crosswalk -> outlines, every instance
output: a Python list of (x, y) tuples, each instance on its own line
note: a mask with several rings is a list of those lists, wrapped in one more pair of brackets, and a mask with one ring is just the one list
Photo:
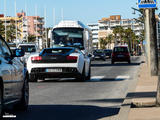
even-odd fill
[(95, 82), (102, 81), (104, 81), (107, 80), (105, 81), (109, 80), (107, 81), (111, 80), (116, 81), (120, 81), (130, 79), (130, 76), (126, 75), (123, 76), (122, 74), (121, 76), (117, 76), (117, 77), (113, 79), (114, 78), (110, 79), (109, 79), (104, 76), (92, 76), (90, 81)]

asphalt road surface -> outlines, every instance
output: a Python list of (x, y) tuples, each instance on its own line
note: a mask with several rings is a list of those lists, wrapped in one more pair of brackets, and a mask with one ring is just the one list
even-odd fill
[[(118, 113), (120, 109), (121, 104), (122, 104), (127, 93), (128, 87), (134, 82), (134, 78), (141, 62), (141, 57), (132, 57), (132, 64), (124, 63), (116, 63), (112, 66), (110, 59), (105, 60), (107, 61), (97, 60), (92, 62), (92, 76), (91, 80), (84, 82), (75, 82), (75, 80), (67, 79), (69, 80), (59, 80), (61, 81), (54, 80), (40, 81), (37, 83), (30, 83), (30, 102), (28, 111), (24, 112), (16, 111), (8, 113), (9, 114), (16, 115), (16, 120), (112, 120)], [(8, 120), (13, 120), (13, 117)]]

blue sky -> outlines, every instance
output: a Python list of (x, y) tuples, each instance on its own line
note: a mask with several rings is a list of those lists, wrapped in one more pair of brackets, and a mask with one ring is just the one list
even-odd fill
[[(130, 8), (133, 7), (137, 8), (136, 2), (138, 1), (136, 0), (16, 0), (17, 5), (17, 12), (19, 12), (23, 10), (25, 10), (25, 3), (27, 7), (27, 13), (30, 17), (31, 16), (35, 15), (35, 6), (37, 6), (37, 14), (40, 16), (44, 16), (44, 9), (46, 6), (47, 12), (47, 23), (46, 23), (48, 27), (53, 26), (54, 22), (53, 21), (53, 8), (55, 8), (56, 16), (56, 23), (57, 23), (62, 19), (61, 14), (61, 10), (63, 7), (64, 19), (65, 20), (79, 20), (86, 24), (89, 23), (95, 23), (103, 17), (108, 17), (111, 15), (122, 15), (122, 18), (135, 18), (138, 16), (138, 12), (136, 15), (132, 14), (133, 10)], [(7, 8), (7, 16), (14, 16), (15, 12), (14, 6), (14, 2), (15, 0), (6, 0)], [(4, 13), (4, 0), (0, 0), (0, 13)], [(158, 2), (158, 6), (160, 6), (159, 4)], [(158, 10), (157, 13), (159, 12)]]

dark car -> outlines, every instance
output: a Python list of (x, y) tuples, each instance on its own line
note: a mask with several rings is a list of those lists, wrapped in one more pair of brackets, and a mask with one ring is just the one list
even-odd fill
[(15, 49), (17, 49), (17, 48), (15, 43), (8, 43), (9, 46), (12, 53), (15, 54), (14, 51), (15, 53)]
[(101, 59), (105, 61), (106, 60), (106, 56), (104, 50), (102, 49), (96, 49), (98, 50), (94, 50), (93, 55), (94, 55), (94, 59)]
[[(28, 77), (27, 70), (24, 66), (22, 62), (17, 58), (23, 56), (24, 54), (23, 50), (19, 49), (14, 49), (16, 50), (12, 53), (9, 47), (3, 38), (0, 35), (0, 117), (2, 117), (3, 113), (3, 111), (7, 108), (11, 108), (8, 106), (12, 106), (14, 108), (19, 108), (24, 110), (27, 109), (28, 105), (29, 97), (29, 92)], [(14, 53), (16, 54), (13, 54)]]
[(128, 47), (129, 46), (125, 46), (121, 45), (122, 46), (115, 46), (112, 53), (111, 63), (114, 64), (116, 62), (128, 62), (130, 65), (131, 60), (130, 62), (130, 53)]
[(112, 49), (106, 49), (104, 50), (106, 57), (111, 58), (112, 53)]

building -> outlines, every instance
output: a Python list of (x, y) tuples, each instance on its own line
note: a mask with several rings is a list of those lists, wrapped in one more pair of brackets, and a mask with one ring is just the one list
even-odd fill
[[(99, 23), (92, 24), (88, 24), (88, 26), (92, 29), (93, 39), (93, 43), (95, 43), (94, 39), (95, 41), (96, 39), (96, 44), (98, 44), (100, 39), (103, 39), (107, 37), (112, 34), (113, 34), (113, 29), (118, 26), (120, 26), (124, 28), (125, 29), (131, 28), (133, 31), (137, 36), (141, 35), (141, 33), (144, 29), (144, 25), (141, 23), (136, 21), (138, 20), (134, 19), (123, 19), (122, 20), (121, 15), (114, 15), (107, 18), (102, 18), (102, 19), (97, 22)], [(115, 47), (114, 46), (114, 44), (110, 44), (111, 48)], [(97, 35), (98, 32), (98, 37)], [(110, 48), (109, 46), (108, 48)]]
[(25, 13), (23, 12), (21, 13), (17, 13), (17, 17), (18, 15), (19, 17), (22, 16), (23, 18), (23, 39), (24, 39), (26, 40), (28, 35), (32, 35), (36, 37), (38, 39), (42, 39), (43, 35), (44, 27), (44, 17), (36, 16), (25, 16)]
[(18, 39), (22, 39), (23, 37), (22, 30), (23, 32), (23, 27), (22, 26), (23, 22), (23, 18), (21, 17), (16, 17), (18, 16), (14, 17), (9, 16), (5, 17), (4, 14), (1, 14), (0, 16), (0, 20), (3, 22), (4, 26), (6, 22), (6, 26), (12, 25), (12, 24), (18, 27), (16, 27), (17, 29), (17, 31), (15, 31), (15, 35), (16, 34)]
[(2, 13), (0, 16), (0, 20), (5, 24), (6, 22), (6, 26), (10, 25), (11, 24), (15, 24), (13, 25), (17, 26), (17, 39), (20, 41), (18, 42), (27, 41), (27, 39), (29, 35), (33, 35), (38, 39), (42, 39), (43, 35), (44, 27), (43, 28), (44, 24), (44, 18), (39, 16), (26, 16), (25, 12), (22, 11), (21, 13), (17, 13), (17, 16), (16, 17), (12, 17), (10, 16), (4, 17), (4, 16)]
[(111, 16), (108, 18), (103, 18), (97, 22), (99, 22), (99, 38), (102, 38), (107, 36), (108, 34), (108, 29), (110, 33), (110, 30), (113, 30), (115, 27), (120, 26), (124, 28), (122, 29), (126, 29), (131, 28), (133, 31), (137, 36), (141, 34), (142, 30), (144, 30), (144, 25), (141, 23), (136, 21), (138, 20), (134, 19), (121, 19), (121, 16), (119, 15), (113, 15), (115, 16)]
[(88, 24), (88, 25), (92, 31), (92, 38), (93, 42), (92, 40), (93, 46), (95, 48), (99, 47), (98, 46), (98, 41), (99, 43), (98, 36), (99, 27), (98, 23), (92, 23)]

